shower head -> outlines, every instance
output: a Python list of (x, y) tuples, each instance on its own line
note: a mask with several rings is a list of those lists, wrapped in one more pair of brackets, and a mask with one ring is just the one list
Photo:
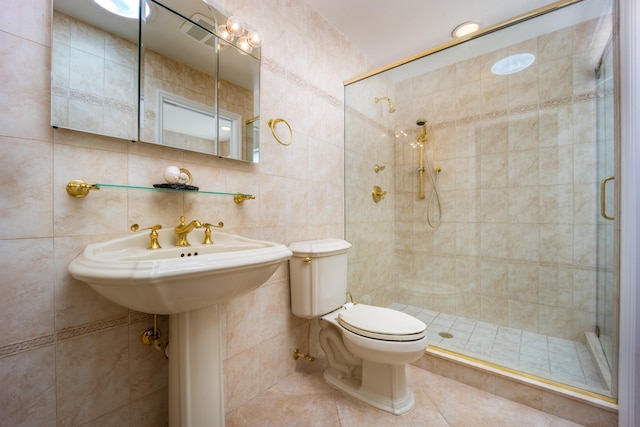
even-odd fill
[(396, 111), (394, 104), (388, 97), (376, 97), (375, 100), (376, 105), (379, 101), (385, 100), (388, 102), (389, 108), (389, 113), (392, 113)]
[(416, 122), (417, 125), (422, 127), (422, 130), (418, 136), (418, 143), (424, 143), (428, 141), (428, 136), (426, 123), (427, 123), (426, 119), (422, 118), (418, 118)]

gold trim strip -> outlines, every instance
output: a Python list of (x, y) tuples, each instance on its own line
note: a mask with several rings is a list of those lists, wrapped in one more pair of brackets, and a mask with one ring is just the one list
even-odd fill
[(617, 399), (604, 395), (598, 393), (592, 392), (534, 375), (525, 373), (509, 368), (459, 353), (429, 344), (427, 347), (427, 351), (430, 349), (451, 356), (459, 358), (507, 373), (525, 378), (543, 383), (582, 395), (597, 399), (609, 403), (617, 405)]
[(560, 0), (555, 2), (523, 14), (519, 15), (465, 36), (442, 44), (414, 55), (387, 65), (380, 67), (362, 75), (344, 81), (343, 85), (346, 86), (359, 81), (405, 64), (465, 42), (472, 39), (478, 38), (487, 34), (498, 31), (521, 22), (532, 19), (537, 17), (579, 2), (584, 0)]
[(256, 116), (252, 118), (245, 121), (245, 125), (247, 125), (251, 124), (260, 119), (260, 116)]

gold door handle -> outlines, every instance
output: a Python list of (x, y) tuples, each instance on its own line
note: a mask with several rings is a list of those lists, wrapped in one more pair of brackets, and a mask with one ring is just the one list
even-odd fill
[(614, 216), (609, 216), (606, 211), (606, 186), (607, 182), (615, 179), (615, 176), (609, 176), (602, 179), (601, 181), (600, 208), (600, 212), (602, 217), (608, 220), (614, 220)]

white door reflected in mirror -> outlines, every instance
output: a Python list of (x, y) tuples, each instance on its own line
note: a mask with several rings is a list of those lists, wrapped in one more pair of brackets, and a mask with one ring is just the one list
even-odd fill
[[(220, 115), (217, 121), (216, 111), (214, 107), (199, 103), (158, 89), (156, 96), (157, 101), (156, 112), (157, 121), (156, 138), (156, 143), (220, 156), (236, 158), (242, 151), (242, 135), (241, 131), (242, 115), (223, 110), (219, 111)], [(216, 144), (216, 126), (220, 127), (218, 134), (220, 145)]]

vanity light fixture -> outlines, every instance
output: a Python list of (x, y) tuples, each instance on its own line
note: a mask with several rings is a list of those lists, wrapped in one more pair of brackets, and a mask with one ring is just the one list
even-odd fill
[(455, 27), (451, 34), (454, 39), (462, 37), (472, 33), (480, 29), (480, 22), (476, 21), (467, 21)]
[(491, 73), (498, 75), (507, 75), (519, 72), (529, 67), (535, 60), (535, 55), (528, 53), (519, 53), (504, 58), (496, 62), (491, 68)]
[(245, 23), (239, 18), (235, 16), (230, 16), (227, 20), (226, 25), (219, 25), (219, 36), (225, 40), (230, 42), (237, 38), (237, 45), (243, 52), (250, 53), (255, 48), (261, 47), (262, 41), (262, 37), (258, 32), (248, 29)]
[[(97, 5), (111, 13), (129, 19), (138, 19), (139, 15), (139, 0), (93, 0)], [(145, 0), (145, 19), (149, 18), (151, 11), (150, 5)]]

